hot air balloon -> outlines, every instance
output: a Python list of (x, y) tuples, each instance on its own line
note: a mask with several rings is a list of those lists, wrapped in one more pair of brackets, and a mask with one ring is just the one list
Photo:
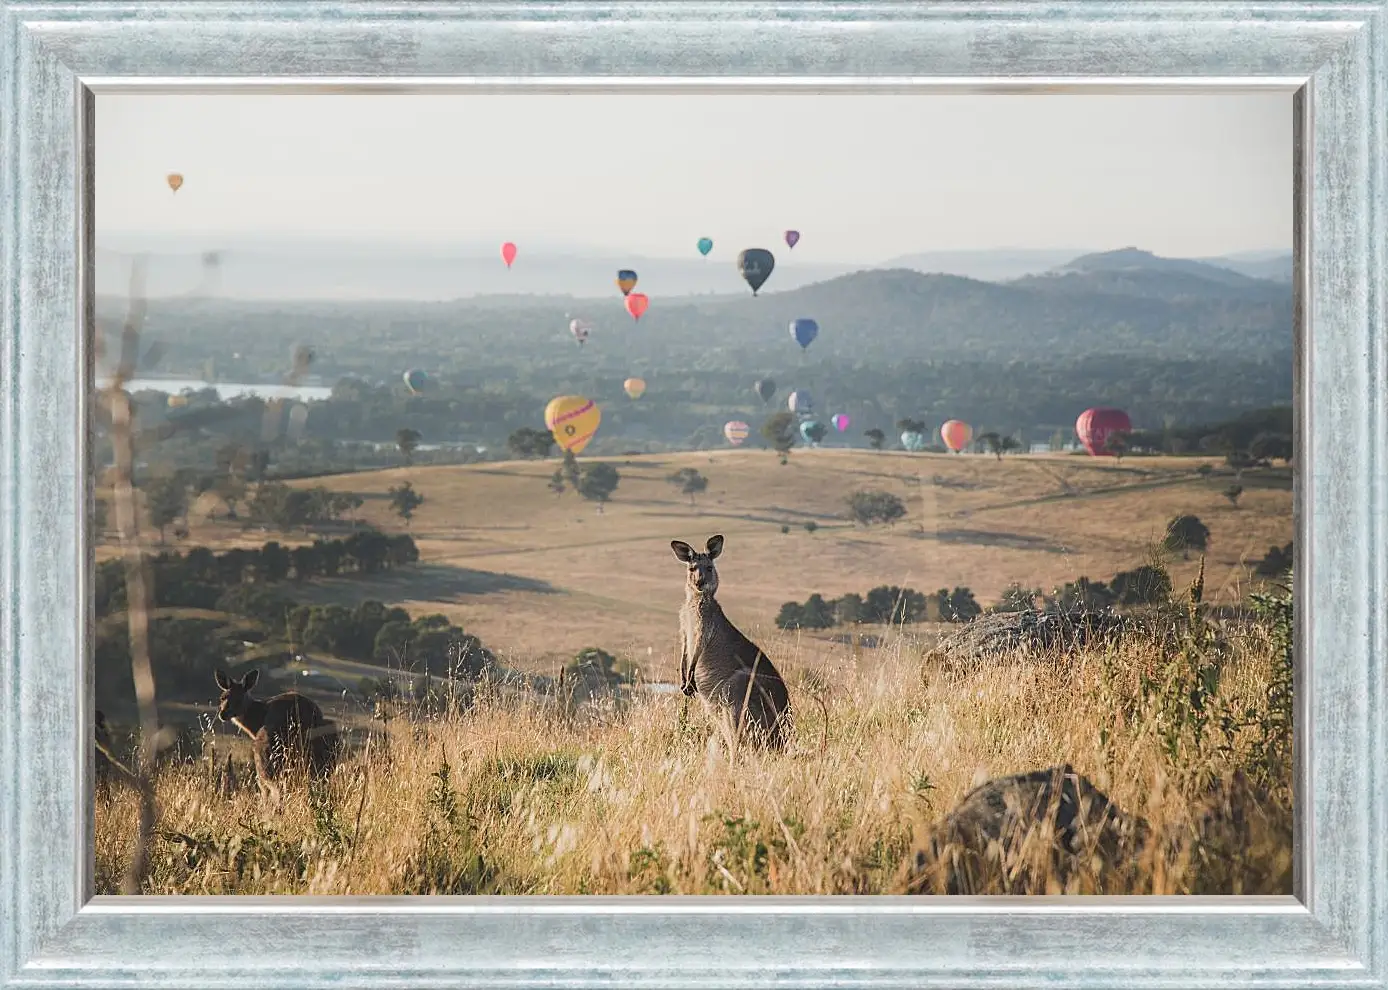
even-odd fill
[(750, 248), (741, 252), (737, 259), (737, 266), (742, 276), (752, 289), (754, 296), (771, 275), (775, 265), (775, 259), (771, 252), (758, 248)]
[(703, 237), (698, 240), (697, 244), (697, 248), (701, 255), (706, 257), (713, 248), (713, 242), (711, 238)]
[(750, 433), (750, 428), (747, 423), (740, 421), (730, 421), (724, 425), (724, 434), (729, 443), (735, 446), (741, 445)]
[(411, 369), (404, 372), (403, 379), (405, 384), (410, 392), (414, 394), (419, 394), (422, 390), (426, 381), (426, 375), (422, 370), (416, 369)]
[(166, 179), (168, 185), (175, 194), (178, 191), (183, 183), (183, 176), (179, 173), (169, 173)]
[(169, 395), (167, 398), (167, 405), (172, 408), (178, 408), (185, 407), (188, 403), (188, 396), (181, 395)]
[(923, 434), (915, 431), (906, 431), (901, 434), (900, 438), (904, 448), (909, 451), (916, 452), (925, 448), (925, 438)]
[(769, 402), (776, 390), (776, 383), (771, 378), (764, 378), (757, 381), (754, 387), (757, 393), (764, 403)]
[(646, 389), (646, 384), (643, 379), (634, 377), (626, 379), (623, 385), (624, 389), (630, 398), (637, 399), (643, 394)]
[(1111, 455), (1115, 453), (1109, 449), (1109, 439), (1111, 434), (1132, 432), (1131, 420), (1123, 410), (1110, 407), (1096, 407), (1088, 409), (1079, 416), (1076, 423), (1076, 432), (1081, 443), (1089, 454), (1093, 456)]
[(640, 317), (646, 312), (649, 306), (649, 299), (645, 294), (639, 293), (631, 293), (626, 298), (625, 306), (630, 315), (635, 319), (639, 321)]
[(502, 243), (501, 250), (501, 256), (508, 269), (512, 266), (517, 254), (517, 248), (515, 244), (511, 242)]
[(815, 445), (822, 439), (825, 432), (823, 425), (816, 420), (811, 419), (801, 422), (800, 427), (801, 434), (807, 444)]
[(616, 283), (624, 296), (629, 294), (638, 282), (638, 274), (633, 270), (628, 270), (624, 269), (617, 272)]
[(788, 399), (788, 407), (791, 412), (798, 414), (809, 414), (813, 409), (813, 401), (809, 393), (803, 390), (798, 390), (791, 393)]
[(972, 427), (963, 421), (951, 419), (940, 426), (940, 435), (946, 447), (956, 453), (962, 450), (971, 440), (973, 433)]
[(289, 412), (288, 433), (289, 438), (297, 440), (303, 436), (310, 411), (308, 406), (302, 403), (296, 403)]
[(580, 347), (584, 344), (588, 337), (592, 326), (587, 321), (576, 318), (570, 321), (569, 329), (571, 333)]
[(546, 407), (544, 419), (556, 442), (562, 449), (577, 455), (585, 448), (598, 428), (601, 416), (599, 408), (592, 400), (585, 397), (569, 395), (554, 397)]
[(846, 431), (851, 424), (851, 417), (847, 414), (841, 413), (835, 415), (831, 418), (831, 422), (837, 431), (841, 433)]
[(789, 329), (791, 335), (803, 349), (807, 349), (810, 344), (816, 338), (819, 331), (819, 326), (815, 320), (808, 318), (800, 318), (791, 322)]
[(799, 241), (801, 234), (795, 230), (786, 230), (784, 236), (785, 241), (789, 249), (793, 249)]

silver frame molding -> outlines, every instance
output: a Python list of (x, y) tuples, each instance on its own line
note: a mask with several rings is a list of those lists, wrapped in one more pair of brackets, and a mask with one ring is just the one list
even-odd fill
[[(0, 988), (485, 988), (911, 987), (1388, 988), (1388, 689), (1385, 608), (1388, 603), (1388, 339), (1385, 335), (1388, 131), (1384, 2), (1299, 0), (864, 2), (457, 2), (453, 0), (89, 0), (61, 3), (0, 1), (0, 401)], [(1297, 370), (1298, 864), (1295, 898), (91, 898), (90, 672), (89, 393), (91, 378), (93, 93), (136, 90), (667, 92), (753, 89), (772, 93), (1199, 91), (1274, 89), (1295, 93)]]

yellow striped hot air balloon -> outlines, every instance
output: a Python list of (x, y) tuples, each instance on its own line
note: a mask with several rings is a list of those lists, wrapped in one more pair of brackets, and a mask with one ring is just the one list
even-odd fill
[(730, 421), (724, 425), (724, 434), (729, 443), (735, 446), (741, 445), (750, 433), (750, 428), (747, 423), (740, 421)]
[(592, 400), (585, 397), (569, 395), (554, 397), (546, 407), (544, 419), (556, 442), (563, 450), (578, 454), (585, 448), (598, 428), (601, 416), (599, 408)]
[(646, 384), (643, 379), (634, 377), (627, 379), (624, 383), (624, 389), (631, 399), (637, 399), (643, 394), (646, 389)]

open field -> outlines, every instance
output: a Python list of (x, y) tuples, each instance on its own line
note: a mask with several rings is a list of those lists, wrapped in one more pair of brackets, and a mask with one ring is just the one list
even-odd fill
[[(1111, 869), (1088, 858), (1066, 879), (1044, 868), (1031, 881), (994, 875), (977, 893), (1289, 893), (1292, 849), (1287, 722), (1277, 720), (1276, 681), (1290, 672), (1270, 625), (1255, 623), (1229, 628), (1216, 691), (1203, 695), (1204, 726), (1185, 703), (1210, 655), (1183, 649), (1173, 655), (1151, 638), (1130, 638), (1115, 648), (1007, 658), (972, 668), (942, 662), (915, 636), (891, 634), (871, 658), (808, 662), (784, 633), (766, 641), (786, 675), (797, 712), (793, 743), (780, 755), (733, 749), (695, 701), (682, 716), (682, 697), (649, 694), (582, 714), (548, 699), (478, 700), (471, 709), (439, 717), (389, 720), (340, 764), (328, 784), (313, 791), (291, 787), (280, 806), (258, 796), (239, 742), (209, 736), (201, 758), (160, 770), (155, 785), (160, 814), (147, 893), (469, 894), (754, 893), (808, 894), (901, 892), (931, 827), (982, 779), (1069, 763), (1107, 793), (1124, 813), (1144, 818), (1157, 840)], [(135, 797), (118, 786), (96, 804), (96, 887), (114, 893), (131, 852)], [(1239, 807), (1236, 827), (1204, 826), (1210, 783), (1237, 769), (1257, 784), (1258, 798)], [(222, 795), (213, 784), (228, 752), (237, 754), (239, 788)], [(1220, 727), (1225, 712), (1253, 719), (1226, 735)]]
[[(780, 604), (819, 592), (831, 597), (889, 583), (928, 592), (965, 585), (987, 606), (1012, 582), (1048, 589), (1084, 575), (1102, 581), (1144, 562), (1148, 547), (1176, 513), (1193, 513), (1211, 529), (1206, 595), (1214, 602), (1238, 599), (1248, 579), (1248, 563), (1292, 538), (1290, 469), (1244, 471), (1242, 498), (1235, 509), (1220, 494), (1234, 478), (1216, 459), (1145, 457), (1115, 461), (1065, 455), (961, 456), (820, 449), (795, 451), (783, 467), (768, 450), (739, 450), (606, 458), (621, 471), (620, 485), (602, 512), (569, 491), (557, 497), (545, 487), (558, 459), (408, 468), (315, 478), (293, 484), (361, 494), (367, 501), (358, 516), (388, 531), (401, 531), (384, 493), (406, 480), (427, 498), (409, 526), (422, 554), (418, 565), (378, 577), (331, 579), (293, 588), (292, 596), (303, 602), (351, 604), (369, 598), (404, 606), (413, 614), (441, 613), (480, 638), (510, 666), (545, 674), (589, 645), (636, 661), (651, 681), (674, 676), (677, 610), (683, 595), (683, 570), (667, 545), (673, 537), (700, 544), (715, 531), (727, 536), (719, 597), (731, 617), (754, 637), (769, 635)], [(191, 536), (170, 547), (258, 545), (273, 538), (290, 545), (307, 537), (207, 521), (205, 507), (190, 513)], [(864, 487), (886, 490), (904, 500), (908, 516), (893, 526), (856, 527), (846, 520), (844, 496)], [(826, 663), (847, 650), (833, 631), (801, 636), (806, 661)], [(665, 480), (685, 466), (706, 474), (710, 487), (692, 504)], [(1190, 578), (1197, 562), (1177, 559), (1169, 563), (1177, 587)], [(99, 558), (119, 552), (110, 544), (99, 547)], [(1216, 469), (1206, 478), (1196, 472), (1203, 462)]]

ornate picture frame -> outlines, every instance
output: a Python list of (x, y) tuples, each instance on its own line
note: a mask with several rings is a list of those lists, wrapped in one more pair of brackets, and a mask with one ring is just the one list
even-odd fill
[[(0, 38), (0, 284), (0, 842), (0, 988), (181, 987), (311, 990), (330, 987), (1042, 987), (1388, 987), (1388, 332), (1388, 49), (1383, 2), (998, 2), (513, 2), (156, 0), (49, 3), (5, 0)], [(511, 898), (92, 898), (92, 747), (90, 448), (93, 370), (93, 174), (95, 94), (206, 89), (262, 92), (893, 92), (1048, 93), (1283, 89), (1294, 96), (1296, 373), (1297, 835), (1295, 896), (1283, 898), (769, 898), (733, 897)]]

